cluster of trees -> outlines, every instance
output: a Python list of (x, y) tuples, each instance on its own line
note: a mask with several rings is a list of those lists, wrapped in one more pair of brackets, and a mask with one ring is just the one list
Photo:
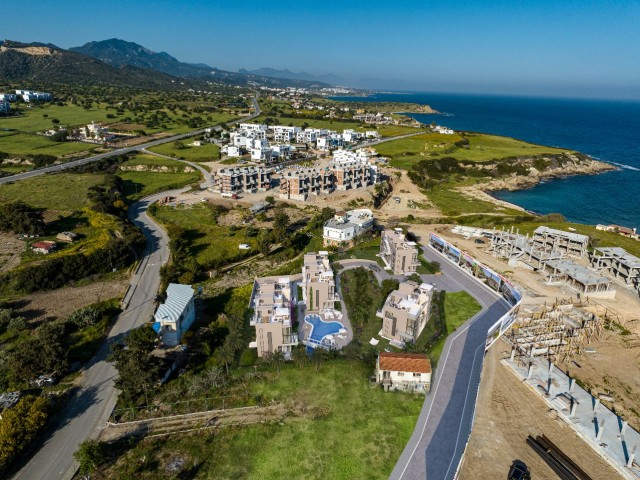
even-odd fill
[(218, 347), (215, 353), (217, 359), (220, 364), (224, 366), (228, 376), (229, 368), (239, 357), (248, 345), (250, 333), (249, 322), (253, 311), (247, 307), (251, 293), (251, 286), (236, 289), (234, 289), (229, 300), (225, 305), (224, 312), (219, 314), (213, 327), (219, 326), (228, 329), (222, 345)]
[(16, 158), (23, 162), (27, 162), (31, 164), (36, 168), (41, 168), (55, 163), (58, 159), (56, 156), (44, 154), (23, 154), (17, 155), (11, 154), (4, 152), (0, 152), (0, 163), (5, 160), (11, 158)]
[(113, 363), (118, 371), (119, 375), (115, 383), (117, 388), (121, 390), (127, 403), (136, 403), (143, 395), (147, 404), (148, 395), (155, 389), (160, 374), (161, 360), (151, 354), (156, 345), (157, 335), (151, 327), (146, 325), (130, 331), (124, 342), (112, 345), (108, 360)]
[(0, 305), (0, 336), (6, 332), (18, 333), (23, 330), (27, 328), (26, 319), (23, 317), (15, 314), (11, 308), (6, 308), (2, 305)]
[(0, 205), (0, 231), (40, 236), (46, 234), (46, 227), (41, 210), (32, 207), (21, 201), (16, 201)]
[(444, 158), (433, 160), (423, 160), (412, 166), (408, 173), (409, 178), (417, 185), (422, 188), (428, 189), (433, 187), (439, 183), (448, 179), (452, 174), (459, 173), (465, 173), (466, 170), (458, 160), (452, 157), (444, 157)]
[(25, 396), (19, 400), (15, 406), (2, 412), (2, 419), (0, 423), (0, 474), (7, 473), (13, 461), (17, 459), (31, 443), (46, 423), (50, 409), (50, 404), (44, 397)]

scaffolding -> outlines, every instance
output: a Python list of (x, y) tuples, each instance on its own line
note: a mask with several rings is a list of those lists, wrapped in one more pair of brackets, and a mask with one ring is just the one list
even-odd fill
[(545, 356), (551, 360), (564, 362), (584, 353), (584, 349), (602, 334), (606, 318), (578, 308), (571, 302), (558, 301), (551, 306), (543, 305), (539, 311), (529, 313), (515, 322), (506, 339), (512, 344), (512, 358), (516, 356), (523, 363), (530, 363), (534, 357)]

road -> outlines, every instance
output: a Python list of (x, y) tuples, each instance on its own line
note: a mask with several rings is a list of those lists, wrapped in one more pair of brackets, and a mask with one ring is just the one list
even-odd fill
[(432, 381), (431, 392), (427, 395), (413, 433), (394, 469), (390, 476), (391, 480), (447, 480), (453, 478), (471, 431), (484, 354), (487, 329), (510, 309), (510, 305), (489, 288), (473, 279), (466, 273), (429, 247), (423, 247), (424, 255), (429, 261), (440, 262), (442, 274), (422, 276), (425, 281), (433, 281), (438, 287), (450, 291), (465, 290), (478, 300), (483, 309), (448, 337)]
[[(97, 161), (114, 156), (143, 150), (166, 143), (187, 138), (205, 133), (205, 128), (182, 134), (179, 134), (148, 142), (139, 145), (117, 149), (104, 153), (81, 159), (75, 160), (59, 165), (54, 165), (31, 171), (0, 178), (0, 185), (35, 177), (44, 174), (58, 172)], [(228, 122), (229, 125), (250, 120), (259, 116), (261, 111), (257, 100), (259, 96), (256, 92), (256, 96), (252, 100), (254, 109), (254, 113), (247, 117)]]
[[(147, 214), (147, 208), (160, 198), (169, 195), (174, 196), (187, 189), (162, 192), (146, 197), (131, 205), (128, 211), (129, 219), (140, 228), (147, 239), (147, 243), (143, 258), (133, 276), (128, 290), (123, 301), (125, 309), (118, 317), (106, 340), (94, 358), (84, 368), (80, 387), (69, 400), (61, 418), (52, 427), (53, 433), (43, 441), (38, 450), (24, 467), (14, 476), (14, 480), (50, 480), (55, 479), (70, 480), (78, 469), (73, 455), (81, 441), (96, 437), (104, 426), (117, 401), (117, 392), (113, 383), (118, 371), (106, 360), (110, 350), (110, 345), (121, 340), (132, 329), (140, 326), (152, 318), (155, 310), (155, 300), (160, 283), (160, 269), (169, 259), (168, 236)], [(191, 162), (182, 161), (205, 173), (203, 186), (207, 186), (211, 179), (211, 175), (198, 165)], [(261, 114), (256, 97), (253, 104), (257, 111), (252, 116), (237, 121), (244, 121)], [(85, 160), (97, 161), (95, 156)], [(137, 146), (138, 151), (145, 146)], [(118, 154), (112, 151), (109, 155)], [(20, 177), (19, 180), (30, 177)]]

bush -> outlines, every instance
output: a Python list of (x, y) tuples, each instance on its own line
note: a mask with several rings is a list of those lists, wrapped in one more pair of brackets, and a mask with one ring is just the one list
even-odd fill
[(79, 445), (78, 450), (74, 454), (74, 458), (80, 463), (79, 472), (81, 474), (88, 474), (94, 471), (108, 460), (109, 449), (107, 444), (94, 440), (86, 440)]

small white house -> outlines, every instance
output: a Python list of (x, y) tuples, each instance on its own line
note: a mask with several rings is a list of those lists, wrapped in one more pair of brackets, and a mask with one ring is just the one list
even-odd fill
[(376, 382), (384, 387), (385, 391), (394, 390), (408, 391), (427, 394), (430, 391), (432, 370), (429, 358), (426, 354), (422, 354), (398, 352), (381, 352), (378, 357), (376, 364)]
[(159, 306), (155, 314), (155, 321), (153, 328), (159, 334), (165, 346), (177, 346), (180, 342), (183, 336), (193, 323), (195, 318), (194, 290), (190, 285), (186, 285), (170, 283), (167, 289), (167, 298), (165, 302)]

